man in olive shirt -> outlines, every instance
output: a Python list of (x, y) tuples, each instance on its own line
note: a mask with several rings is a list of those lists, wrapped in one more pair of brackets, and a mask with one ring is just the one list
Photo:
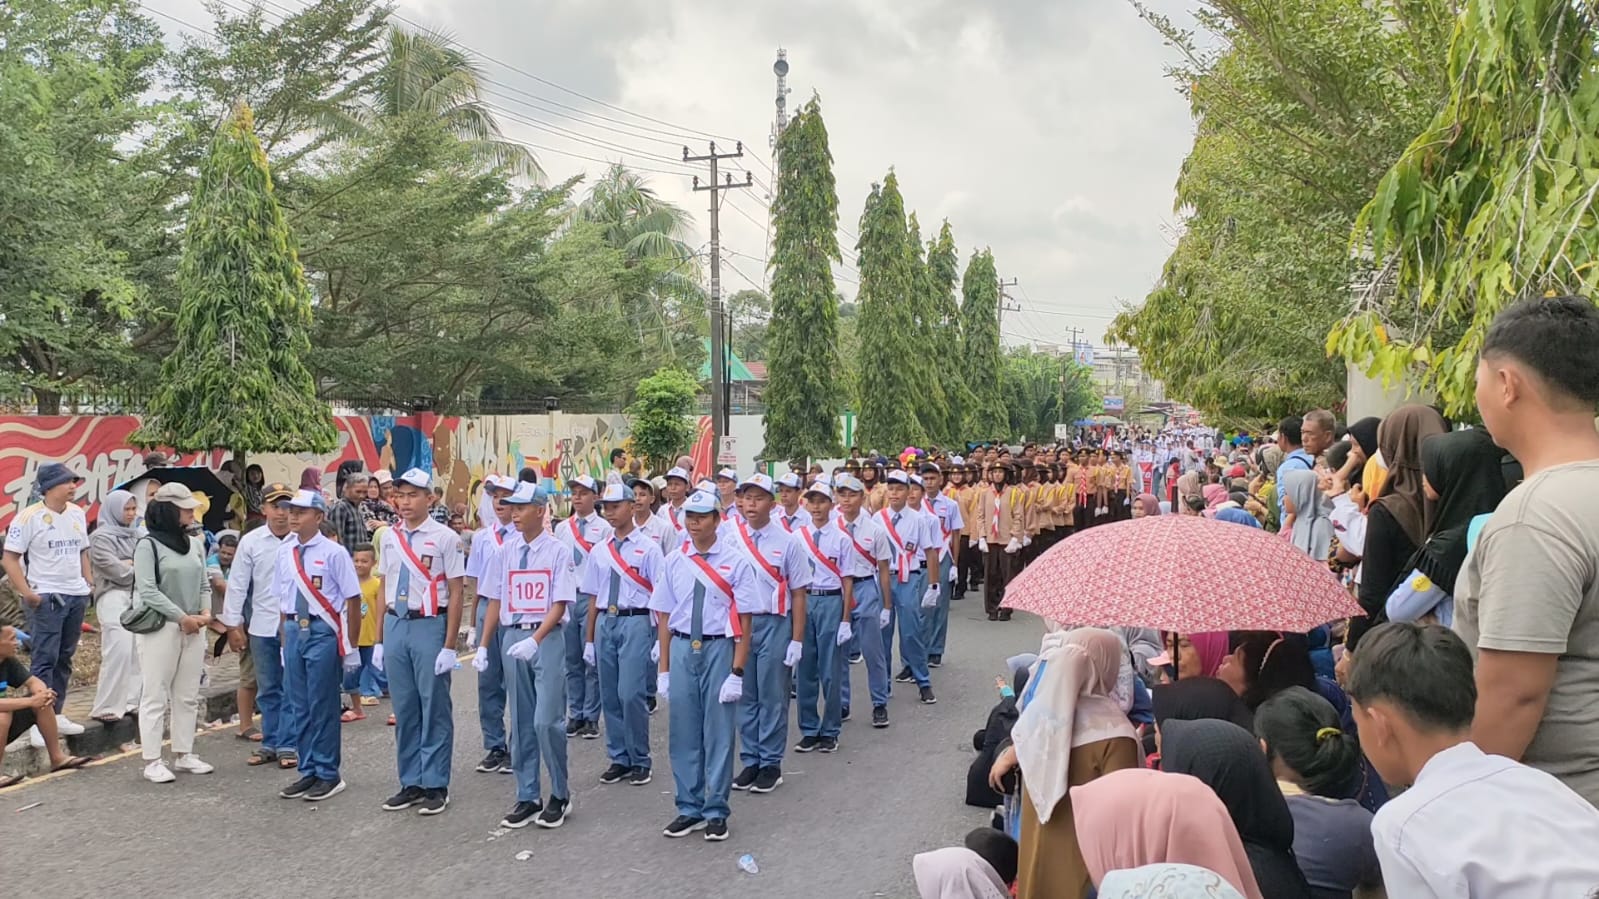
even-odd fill
[(1471, 738), (1484, 752), (1507, 756), (1552, 774), (1599, 807), (1599, 436), (1594, 419), (1599, 397), (1599, 310), (1586, 298), (1562, 297), (1522, 301), (1499, 314), (1486, 336), (1477, 372), (1476, 397), (1485, 425), (1497, 443), (1520, 460), (1527, 478), (1503, 500), (1482, 529), (1457, 583), (1455, 628), (1477, 654), (1476, 679), (1478, 698)]

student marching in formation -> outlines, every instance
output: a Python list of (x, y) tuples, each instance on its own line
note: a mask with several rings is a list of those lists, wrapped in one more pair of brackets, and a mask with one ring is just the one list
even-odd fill
[(898, 630), (902, 670), (894, 677), (897, 682), (918, 684), (921, 702), (928, 705), (936, 702), (930, 683), (926, 647), (923, 637), (923, 619), (927, 611), (936, 607), (942, 584), (929, 582), (936, 579), (938, 570), (937, 553), (939, 526), (936, 520), (920, 508), (926, 495), (920, 476), (896, 469), (888, 473), (888, 506), (878, 513), (878, 521), (888, 533), (897, 550), (894, 559), (894, 578), (891, 588), (893, 614), (884, 635), (885, 651), (891, 668), (894, 631)]
[(735, 712), (743, 694), (743, 676), (750, 650), (749, 642), (738, 638), (750, 631), (752, 612), (760, 611), (755, 573), (746, 555), (719, 534), (722, 510), (715, 493), (697, 492), (683, 506), (690, 540), (666, 561), (664, 574), (655, 585), (649, 607), (658, 614), (658, 635), (662, 647), (658, 669), (658, 691), (668, 699), (669, 747), (677, 815), (662, 832), (668, 837), (683, 837), (700, 830), (708, 841), (727, 840), (730, 788), (733, 775)]
[(854, 580), (842, 572), (851, 550), (847, 533), (835, 526), (834, 505), (830, 487), (816, 482), (805, 490), (804, 497), (808, 521), (793, 528), (803, 544), (812, 567), (811, 583), (806, 592), (803, 652), (797, 671), (798, 722), (802, 738), (794, 748), (799, 752), (836, 752), (841, 731), (843, 686), (848, 674), (842, 648), (853, 636)]
[(718, 497), (721, 513), (724, 520), (737, 520), (741, 515), (737, 499), (738, 477), (736, 470), (729, 468), (722, 468), (717, 473), (714, 480), (714, 488)]
[(397, 765), (401, 790), (382, 805), (387, 811), (419, 806), (419, 815), (436, 815), (447, 807), (454, 737), (451, 674), (457, 666), (456, 642), (462, 608), (464, 557), (459, 534), (429, 516), (433, 480), (427, 472), (412, 468), (395, 479), (394, 503), (402, 520), (383, 534), (378, 572), (387, 609), (379, 628), (372, 662), (388, 676), (396, 727)]
[(491, 498), (496, 519), (474, 532), (464, 568), (465, 576), (471, 580), (474, 612), (467, 638), (468, 645), (486, 647), (486, 667), (478, 670), (477, 691), (481, 735), (486, 755), (474, 770), (483, 773), (511, 773), (512, 769), (507, 744), (505, 720), (506, 706), (506, 690), (503, 671), (501, 637), (498, 633), (491, 635), (485, 631), (485, 620), (489, 602), (488, 566), (507, 537), (515, 528), (511, 520), (511, 509), (502, 502), (516, 488), (516, 482), (505, 476), (494, 474), (484, 480), (483, 490)]
[(788, 531), (793, 531), (809, 523), (810, 515), (802, 503), (802, 493), (806, 485), (805, 480), (799, 473), (789, 472), (776, 479), (778, 498), (778, 506), (773, 511), (773, 518)]
[(272, 591), (281, 601), (282, 643), (285, 706), (299, 716), (291, 743), (298, 751), (298, 780), (278, 793), (283, 798), (316, 801), (330, 798), (346, 789), (341, 776), (340, 696), (343, 669), (360, 668), (360, 657), (350, 637), (359, 630), (360, 582), (348, 551), (320, 532), (328, 508), (320, 492), (300, 489), (289, 502), (290, 529), (277, 551)]
[[(657, 514), (660, 501), (660, 489), (655, 481), (639, 478), (632, 478), (624, 483), (628, 489), (631, 502), (634, 526), (641, 532), (655, 541), (664, 554), (674, 549), (681, 541), (670, 524)], [(654, 678), (646, 678), (652, 682)]]
[(987, 471), (989, 486), (981, 491), (978, 510), (980, 531), (979, 550), (985, 554), (984, 590), (983, 597), (988, 621), (1010, 620), (1011, 611), (1000, 607), (1005, 587), (1018, 569), (1017, 555), (1021, 548), (1021, 535), (1024, 529), (1022, 505), (1016, 491), (1008, 485), (1013, 468), (1006, 462), (990, 462)]
[[(565, 629), (566, 690), (568, 707), (567, 737), (579, 736), (585, 739), (599, 739), (598, 721), (600, 714), (599, 679), (596, 667), (584, 661), (584, 627), (574, 626)], [(594, 512), (599, 493), (597, 483), (586, 474), (568, 481), (573, 513), (554, 528), (555, 535), (571, 552), (575, 568), (581, 572), (594, 547), (609, 537), (611, 527)], [(593, 597), (580, 591), (570, 612), (574, 622), (586, 621)]]
[(673, 536), (668, 542), (673, 549), (687, 539), (686, 524), (683, 519), (682, 508), (690, 492), (692, 475), (685, 468), (673, 467), (665, 476), (666, 485), (664, 489), (666, 500), (657, 514), (672, 530)]
[(746, 553), (753, 567), (756, 596), (751, 625), (744, 639), (749, 645), (745, 676), (748, 680), (740, 711), (740, 756), (743, 768), (732, 783), (732, 788), (766, 794), (782, 784), (781, 764), (787, 744), (791, 670), (801, 661), (806, 620), (806, 590), (811, 580), (811, 565), (799, 539), (774, 519), (775, 489), (771, 477), (756, 472), (738, 485), (743, 519), (732, 523), (725, 537)]
[[(833, 489), (841, 512), (834, 525), (851, 541), (842, 573), (852, 578), (854, 592), (853, 629), (867, 672), (869, 695), (872, 706), (872, 727), (888, 728), (889, 662), (886, 657), (883, 635), (891, 620), (891, 611), (884, 600), (892, 601), (890, 563), (896, 553), (889, 537), (873, 516), (863, 513), (864, 485), (857, 477), (846, 475), (836, 478)], [(847, 678), (842, 687), (842, 718), (849, 719), (851, 683)]]
[[(580, 627), (563, 621), (576, 595), (576, 570), (571, 551), (545, 529), (549, 495), (541, 485), (522, 482), (500, 503), (511, 511), (514, 527), (486, 564), (480, 589), (488, 601), (478, 658), (492, 645), (501, 646), (504, 681), (509, 695), (511, 728), (509, 766), (516, 779), (516, 801), (499, 824), (518, 829), (531, 822), (545, 828), (559, 828), (571, 811), (567, 758), (568, 748), (563, 726), (565, 707), (565, 641), (562, 629)], [(540, 760), (550, 776), (550, 799), (544, 804), (540, 784)], [(550, 651), (539, 652), (548, 641)]]
[(649, 613), (650, 597), (662, 573), (663, 555), (656, 539), (634, 526), (634, 493), (622, 484), (608, 484), (601, 499), (601, 509), (612, 529), (606, 540), (595, 546), (582, 570), (578, 593), (594, 598), (584, 620), (584, 664), (596, 667), (599, 673), (599, 695), (606, 722), (606, 749), (611, 765), (599, 776), (602, 784), (615, 784), (625, 779), (635, 786), (647, 784), (652, 780), (649, 744), (649, 711), (646, 700), (655, 636)]
[[(924, 614), (923, 638), (926, 647), (929, 667), (941, 667), (946, 644), (952, 585), (955, 579), (954, 562), (958, 554), (959, 540), (965, 524), (959, 504), (943, 491), (944, 472), (937, 463), (921, 464), (920, 469), (925, 488), (924, 511), (933, 517), (939, 532), (938, 557), (936, 578), (939, 588), (935, 606)], [(934, 580), (935, 576), (930, 570), (929, 578)]]

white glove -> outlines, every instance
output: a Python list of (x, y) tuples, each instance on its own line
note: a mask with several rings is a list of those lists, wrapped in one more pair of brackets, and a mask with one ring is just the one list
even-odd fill
[(372, 658), (372, 663), (375, 669), (380, 672), (384, 671), (384, 648), (382, 643), (374, 644)]
[(343, 656), (343, 669), (348, 672), (356, 671), (360, 669), (362, 663), (358, 651), (353, 651)]
[(477, 644), (477, 628), (475, 627), (469, 627), (466, 633), (465, 642), (469, 645), (473, 645)]
[(659, 663), (660, 651), (661, 651), (659, 641), (651, 644), (650, 653), (650, 658), (652, 663)]
[(739, 702), (742, 698), (742, 680), (740, 676), (730, 674), (720, 689), (719, 700), (725, 704)]
[(530, 662), (538, 652), (538, 642), (530, 637), (512, 645), (506, 652), (511, 657), (523, 662)]
[(582, 653), (582, 658), (585, 665), (590, 666), (596, 666), (597, 662), (596, 645), (592, 642), (585, 642)]
[(799, 641), (795, 641), (791, 640), (787, 646), (784, 659), (784, 665), (792, 669), (797, 666), (801, 659), (803, 654), (803, 644)]
[(657, 676), (657, 693), (659, 698), (665, 698), (669, 696), (670, 688), (670, 677), (669, 672), (659, 672)]
[(841, 646), (849, 642), (853, 636), (853, 630), (849, 621), (843, 621), (839, 624), (837, 639), (837, 645)]
[(1022, 547), (1030, 546), (1033, 541), (1031, 536), (1024, 536), (1022, 542)]
[(929, 585), (923, 596), (920, 604), (922, 609), (928, 609), (937, 608), (939, 592), (938, 585), (935, 583)]
[(881, 610), (879, 618), (880, 624), (880, 628), (886, 628), (890, 626), (892, 615), (892, 610), (886, 608)]
[(985, 553), (989, 551), (989, 547), (987, 539), (984, 537), (980, 537), (978, 543), (978, 551)]
[(472, 666), (477, 672), (482, 673), (486, 671), (489, 665), (488, 649), (484, 646), (480, 646), (475, 650), (472, 662)]
[(436, 658), (434, 667), (435, 675), (442, 676), (454, 670), (459, 664), (454, 651), (448, 648), (442, 648)]
[(1021, 543), (1019, 539), (1013, 537), (1006, 546), (1004, 551), (1008, 554), (1013, 554), (1018, 553), (1021, 547)]

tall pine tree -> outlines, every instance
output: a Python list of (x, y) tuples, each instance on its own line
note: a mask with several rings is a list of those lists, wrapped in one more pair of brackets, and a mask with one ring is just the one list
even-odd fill
[(932, 355), (939, 367), (937, 373), (944, 401), (943, 433), (938, 437), (949, 445), (956, 445), (969, 437), (974, 438), (979, 435), (966, 433), (967, 418), (974, 408), (974, 398), (969, 386), (962, 341), (963, 325), (957, 289), (960, 276), (957, 251), (949, 222), (945, 220), (937, 238), (929, 242), (926, 267), (928, 276), (929, 306), (932, 311)]
[(964, 371), (974, 400), (966, 419), (966, 430), (971, 440), (1001, 439), (1009, 432), (1009, 418), (1001, 386), (1002, 368), (998, 314), (999, 292), (997, 271), (990, 251), (986, 249), (971, 258), (963, 276), (963, 301), (961, 309)]
[(934, 351), (937, 315), (930, 272), (925, 259), (919, 223), (916, 214), (912, 211), (907, 222), (907, 264), (912, 281), (912, 313), (916, 347), (915, 359), (917, 366), (914, 376), (919, 389), (915, 395), (912, 407), (929, 441), (942, 444), (948, 440), (950, 430), (947, 419), (949, 411), (943, 384), (946, 364)]
[(329, 408), (317, 398), (314, 380), (302, 361), (309, 354), (310, 295), (289, 229), (274, 195), (265, 155), (255, 134), (252, 110), (241, 102), (219, 130), (202, 165), (190, 207), (178, 276), (179, 306), (175, 325), (176, 347), (163, 363), (161, 381), (136, 441), (188, 451), (228, 448), (237, 456), (250, 452), (329, 452), (337, 447), (336, 433)]
[(903, 203), (895, 174), (891, 171), (881, 185), (874, 184), (865, 204), (859, 230), (859, 291), (860, 393), (856, 443), (886, 454), (896, 454), (907, 445), (921, 444), (926, 436), (916, 415), (919, 391), (917, 354), (925, 351), (917, 346), (912, 301), (914, 287)]
[(771, 261), (771, 316), (767, 331), (768, 385), (765, 392), (765, 445), (761, 457), (769, 460), (833, 456), (840, 452), (839, 417), (843, 397), (838, 339), (838, 303), (830, 264), (841, 259), (837, 238), (838, 202), (827, 133), (815, 96), (782, 131), (777, 144), (779, 171), (773, 203), (774, 245)]

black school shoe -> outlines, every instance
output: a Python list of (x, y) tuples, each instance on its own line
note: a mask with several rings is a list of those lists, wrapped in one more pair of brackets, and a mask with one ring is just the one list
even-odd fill
[(935, 704), (937, 700), (930, 686), (922, 686), (919, 691), (920, 701), (923, 704)]
[(519, 829), (528, 825), (543, 809), (542, 803), (536, 799), (532, 801), (519, 801), (513, 808), (500, 822), (501, 826), (515, 829)]
[(886, 706), (874, 706), (872, 714), (872, 726), (875, 728), (885, 728), (889, 726), (889, 718)]
[(447, 788), (425, 789), (425, 795), (418, 804), (418, 814), (422, 816), (432, 816), (440, 814), (446, 809), (449, 801)]
[(804, 753), (813, 751), (817, 749), (821, 741), (821, 737), (808, 735), (803, 737), (795, 747), (795, 751)]
[(936, 668), (942, 667), (942, 655), (929, 655), (928, 662), (929, 667)]
[(743, 790), (748, 790), (755, 784), (760, 773), (760, 769), (755, 766), (747, 766), (736, 776), (731, 785), (732, 789)]
[(617, 763), (613, 763), (601, 774), (599, 779), (602, 784), (615, 784), (630, 776), (632, 772), (632, 768), (628, 766)]
[(909, 683), (914, 682), (914, 676), (908, 664), (894, 677), (894, 682), (905, 683)]
[(820, 739), (820, 744), (817, 750), (824, 753), (832, 753), (838, 751), (838, 738), (824, 737)]
[(582, 734), (584, 726), (584, 720), (576, 718), (569, 718), (567, 723), (565, 732), (567, 737), (576, 737)]
[(708, 820), (705, 824), (704, 840), (709, 841), (724, 841), (728, 839), (729, 833), (726, 819), (717, 818)]
[(511, 770), (510, 759), (507, 751), (502, 749), (494, 749), (489, 751), (480, 763), (476, 766), (475, 770), (480, 773), (495, 773)]
[(750, 788), (750, 793), (770, 793), (783, 783), (780, 766), (768, 766), (760, 769), (756, 779)]
[(689, 816), (677, 816), (663, 831), (663, 835), (670, 838), (677, 838), (684, 837), (695, 831), (706, 830), (707, 822), (701, 818)]
[(846, 705), (841, 706), (841, 721), (846, 721), (850, 720), (850, 707)]
[(310, 774), (299, 779), (279, 792), (280, 798), (291, 799), (302, 798), (318, 784), (318, 779)]
[(345, 782), (340, 779), (335, 780), (319, 779), (314, 786), (305, 793), (302, 798), (306, 801), (314, 802), (329, 799), (345, 790), (346, 786)]
[(420, 802), (424, 797), (425, 791), (418, 786), (408, 786), (402, 788), (398, 793), (386, 800), (382, 805), (383, 810), (397, 811), (407, 809)]
[(571, 808), (570, 800), (552, 796), (549, 802), (535, 821), (536, 825), (542, 828), (552, 829), (560, 827), (564, 822)]

